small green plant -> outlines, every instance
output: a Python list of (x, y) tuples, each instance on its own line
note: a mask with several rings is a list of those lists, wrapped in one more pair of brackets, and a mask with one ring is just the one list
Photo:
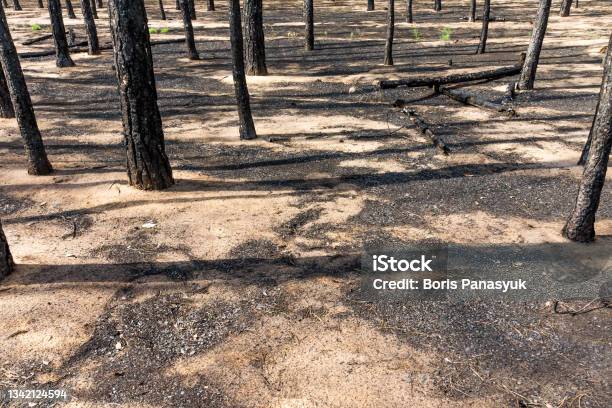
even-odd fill
[(169, 28), (165, 27), (163, 28), (161, 28), (159, 32), (163, 34), (167, 33), (171, 30)]
[(418, 28), (417, 27), (413, 27), (412, 30), (413, 36), (416, 41), (420, 41), (422, 39), (422, 35)]
[(149, 33), (152, 34), (157, 34), (159, 32), (157, 28), (149, 28)]
[(38, 31), (42, 29), (42, 26), (38, 24), (35, 23), (31, 25), (31, 30), (34, 31)]
[(448, 27), (444, 27), (441, 32), (440, 37), (441, 40), (444, 41), (450, 41), (452, 32), (452, 29)]

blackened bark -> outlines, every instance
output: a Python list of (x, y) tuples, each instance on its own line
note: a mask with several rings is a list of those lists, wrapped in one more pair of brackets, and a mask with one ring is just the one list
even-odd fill
[(467, 21), (471, 22), (475, 22), (476, 20), (476, 9), (477, 7), (476, 0), (470, 0), (470, 5), (469, 20)]
[(180, 0), (175, 0), (175, 4), (176, 10), (180, 11), (181, 7), (180, 9)]
[(194, 32), (191, 19), (191, 14), (189, 10), (189, 6), (190, 0), (179, 0), (181, 7), (181, 11), (183, 19), (185, 35), (185, 40), (187, 48), (188, 56), (189, 60), (198, 60), (200, 59), (197, 51), (194, 36)]
[(31, 100), (23, 74), (17, 52), (14, 45), (7, 23), (3, 7), (0, 7), (0, 63), (7, 83), (21, 135), (23, 139), (26, 153), (28, 157), (28, 173), (35, 175), (45, 175), (52, 172), (52, 167), (48, 160), (42, 139), (37, 124)]
[[(44, 4), (43, 0), (38, 0), (38, 2), (37, 3), (39, 8), (44, 8)], [(5, 0), (5, 4), (6, 2), (6, 0)]]
[(22, 9), (21, 5), (20, 4), (19, 0), (13, 0), (13, 4), (15, 12), (16, 11), (21, 11)]
[(267, 75), (267, 71), (265, 53), (265, 42), (263, 24), (263, 7), (262, 0), (245, 0), (244, 5), (244, 13), (245, 17), (244, 28), (245, 52), (246, 71), (247, 75), (252, 75), (263, 76)]
[(240, 5), (240, 0), (229, 0), (229, 13), (230, 35), (233, 69), (233, 78), (239, 117), (239, 130), (241, 139), (253, 139), (257, 137), (250, 106), (250, 98), (246, 80), (244, 64), (244, 55)]
[(367, 11), (373, 11), (375, 8), (375, 4), (374, 0), (368, 0), (367, 5)]
[(490, 15), (490, 0), (484, 0), (484, 4), (482, 20), (483, 21), (479, 45), (476, 52), (477, 54), (481, 54), (485, 53), (486, 49), (486, 45), (488, 37), (488, 30)]
[(96, 19), (98, 19), (97, 7), (96, 2), (95, 0), (87, 0), (90, 1), (90, 4), (93, 18)]
[(304, 0), (303, 13), (304, 20), (305, 26), (305, 49), (309, 51), (314, 50), (314, 7), (313, 0)]
[[(9, 7), (8, 4), (7, 0), (2, 0), (2, 3), (5, 8), (8, 8)], [(43, 0), (37, 0), (40, 2)]]
[(157, 102), (157, 95), (146, 13), (143, 0), (108, 0), (108, 9), (114, 53), (114, 57), (120, 100), (127, 159), (127, 172), (130, 185), (146, 190), (162, 190), (174, 184), (171, 167), (165, 149), (161, 118)]
[(196, 20), (197, 18), (195, 6), (195, 0), (188, 0), (188, 7), (190, 15), (191, 20)]
[(575, 205), (562, 231), (563, 235), (570, 240), (582, 242), (589, 242), (594, 240), (595, 236), (594, 224), (602, 190), (605, 180), (612, 143), (612, 36), (611, 34), (604, 66), (604, 71), (599, 98), (599, 111), (593, 126), (590, 152), (585, 166)]
[(56, 54), (56, 65), (59, 67), (70, 67), (75, 65), (70, 56), (68, 46), (59, 0), (48, 0), (48, 9), (51, 21)]
[(440, 0), (434, 0), (434, 11), (438, 12), (442, 10), (442, 1)]
[(65, 0), (68, 17), (71, 19), (76, 19), (76, 16), (74, 12), (73, 6), (71, 0)]
[(166, 20), (166, 16), (164, 7), (163, 0), (159, 0), (159, 2), (160, 16), (161, 20)]
[(14, 118), (15, 114), (13, 106), (10, 95), (10, 93), (3, 70), (0, 67), (0, 118)]
[(593, 132), (597, 118), (600, 112), (600, 106), (599, 99), (596, 108), (595, 113), (587, 140), (584, 146), (582, 151), (581, 156), (577, 164), (580, 165), (584, 165), (586, 162), (588, 157), (591, 144), (592, 140)]
[(407, 22), (409, 23), (413, 23), (413, 0), (407, 0)]
[(14, 264), (7, 240), (3, 231), (1, 221), (0, 222), (0, 280), (4, 278), (14, 271)]
[(214, 0), (208, 0), (207, 3), (207, 11), (215, 11), (215, 7)]
[(97, 0), (97, 7), (101, 8), (104, 7), (103, 2), (103, 0)]
[(88, 39), (88, 51), (90, 55), (96, 55), (100, 53), (99, 44), (96, 25), (94, 20), (91, 8), (90, 0), (80, 0), (81, 8), (84, 20), (86, 32)]
[(386, 41), (385, 50), (384, 65), (394, 65), (393, 56), (394, 27), (394, 0), (389, 0), (387, 14), (387, 24)]
[(517, 84), (517, 89), (528, 90), (533, 89), (540, 55), (546, 31), (551, 5), (551, 0), (540, 0), (540, 4), (537, 13), (533, 26), (534, 26), (531, 39), (522, 71)]
[(566, 17), (570, 15), (571, 8), (573, 1), (574, 0), (563, 0), (561, 5), (560, 12), (560, 16), (562, 17)]

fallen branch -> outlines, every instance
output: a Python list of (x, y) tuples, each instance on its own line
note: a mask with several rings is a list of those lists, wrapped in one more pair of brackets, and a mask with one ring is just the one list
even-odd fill
[(34, 39), (27, 40), (22, 43), (24, 45), (30, 45), (34, 44), (38, 42), (45, 41), (45, 40), (53, 38), (53, 34), (46, 34), (48, 35), (43, 35), (38, 37), (32, 38)]
[(454, 74), (441, 77), (430, 77), (396, 80), (388, 80), (380, 81), (378, 85), (382, 89), (387, 89), (396, 88), (401, 86), (410, 87), (432, 87), (446, 84), (467, 82), (483, 80), (493, 80), (519, 74), (521, 72), (525, 54), (521, 54), (521, 62), (515, 65), (477, 72), (458, 74)]
[(439, 152), (445, 155), (448, 155), (450, 151), (441, 137), (435, 134), (430, 125), (417, 114), (415, 110), (407, 108), (402, 100), (397, 100), (393, 105), (396, 107), (402, 108), (402, 113), (406, 114), (414, 125), (418, 128), (421, 133), (428, 137)]
[(436, 90), (442, 94), (452, 99), (465, 104), (506, 114), (511, 117), (516, 115), (516, 111), (512, 108), (504, 105), (489, 101), (481, 96), (474, 94), (462, 89), (451, 89), (444, 87), (436, 87)]

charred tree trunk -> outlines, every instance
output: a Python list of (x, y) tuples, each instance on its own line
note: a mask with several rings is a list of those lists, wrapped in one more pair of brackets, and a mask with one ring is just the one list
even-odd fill
[(484, 4), (482, 20), (483, 23), (481, 33), (480, 40), (478, 48), (476, 52), (477, 54), (481, 54), (485, 53), (486, 49), (486, 45), (488, 37), (488, 30), (490, 15), (490, 0), (484, 0)]
[(196, 47), (194, 35), (194, 32), (191, 19), (190, 6), (191, 0), (179, 0), (180, 2), (185, 34), (185, 42), (187, 47), (188, 57), (191, 60), (200, 60)]
[(86, 0), (91, 2), (90, 3), (93, 18), (96, 19), (98, 19), (97, 7), (96, 2), (95, 0)]
[(4, 278), (14, 271), (14, 264), (7, 240), (3, 231), (1, 221), (0, 222), (0, 280)]
[(563, 0), (561, 5), (560, 12), (560, 16), (562, 17), (566, 17), (570, 15), (571, 8), (573, 1), (574, 0)]
[(90, 55), (96, 55), (100, 54), (99, 43), (96, 25), (93, 16), (91, 8), (90, 0), (80, 0), (81, 8), (84, 20), (85, 27), (88, 40), (88, 51)]
[(612, 35), (611, 35), (604, 65), (604, 73), (599, 98), (599, 111), (593, 124), (591, 145), (590, 152), (584, 170), (575, 205), (562, 231), (563, 235), (570, 240), (582, 242), (589, 242), (594, 240), (595, 236), (594, 224), (602, 190), (605, 180), (612, 143)]
[(42, 139), (37, 124), (31, 100), (23, 74), (17, 52), (14, 45), (8, 26), (3, 8), (0, 6), (0, 62), (9, 90), (19, 128), (25, 147), (25, 151), (28, 157), (28, 173), (35, 175), (45, 175), (52, 172), (52, 167), (48, 160)]
[(73, 6), (71, 0), (65, 0), (68, 18), (72, 19), (76, 19), (76, 16), (74, 12)]
[(157, 95), (146, 13), (143, 0), (108, 0), (108, 9), (114, 53), (114, 60), (116, 69), (127, 158), (127, 171), (130, 185), (146, 190), (162, 190), (174, 184), (171, 167), (165, 149), (161, 118), (157, 103)]
[(367, 11), (371, 11), (375, 10), (375, 4), (374, 0), (368, 0), (367, 3)]
[(166, 16), (164, 7), (163, 0), (159, 0), (159, 2), (160, 16), (161, 20), (166, 20)]
[[(44, 4), (43, 0), (39, 0), (37, 1), (38, 7), (39, 8), (44, 8)], [(6, 4), (6, 0), (4, 0), (5, 6)]]
[(477, 8), (476, 0), (470, 0), (470, 9), (468, 22), (475, 22), (476, 20), (476, 6)]
[(442, 1), (440, 0), (434, 0), (434, 11), (438, 12), (442, 10)]
[(208, 0), (207, 3), (207, 11), (215, 11), (215, 7), (214, 0)]
[(63, 21), (59, 0), (48, 0), (48, 9), (52, 25), (52, 29), (56, 54), (56, 65), (59, 67), (70, 67), (75, 65), (70, 56)]
[(540, 0), (540, 3), (534, 24), (532, 36), (528, 49), (522, 72), (517, 83), (517, 89), (528, 90), (533, 89), (540, 55), (546, 31), (551, 5), (551, 0)]
[(387, 13), (387, 26), (386, 41), (385, 50), (384, 65), (394, 65), (393, 56), (394, 27), (394, 0), (389, 0), (388, 8)]
[(598, 116), (600, 112), (600, 105), (599, 100), (596, 106), (595, 113), (593, 118), (592, 125), (586, 142), (584, 146), (582, 151), (581, 156), (577, 164), (580, 165), (584, 165), (588, 157), (591, 144), (592, 140), (593, 132)]
[(413, 0), (407, 0), (407, 22), (409, 23), (413, 23)]
[(233, 77), (235, 92), (237, 101), (239, 120), (239, 131), (241, 139), (253, 139), (257, 137), (250, 106), (250, 98), (245, 75), (243, 40), (241, 19), (240, 0), (229, 0), (229, 13), (230, 35), (233, 69)]
[(103, 0), (97, 0), (97, 7), (102, 8), (104, 7), (103, 2)]
[(313, 0), (304, 0), (304, 5), (303, 14), (305, 25), (305, 49), (309, 51), (314, 50), (314, 9)]
[(196, 20), (197, 18), (195, 6), (195, 0), (188, 0), (188, 8), (191, 20)]
[(15, 114), (9, 91), (8, 85), (3, 71), (0, 67), (0, 118), (14, 118)]
[(22, 8), (20, 4), (19, 0), (13, 0), (13, 4), (15, 12), (16, 11), (22, 11)]
[(267, 75), (267, 71), (265, 53), (265, 41), (263, 25), (263, 7), (262, 0), (245, 0), (244, 6), (245, 24), (244, 31), (246, 54), (245, 58), (247, 75), (263, 76)]

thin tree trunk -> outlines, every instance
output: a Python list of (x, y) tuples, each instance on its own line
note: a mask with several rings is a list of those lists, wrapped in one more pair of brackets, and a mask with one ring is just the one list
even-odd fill
[(0, 67), (0, 118), (14, 118), (15, 114), (9, 91), (8, 85), (3, 71)]
[(174, 184), (171, 167), (165, 151), (164, 137), (161, 118), (157, 102), (157, 95), (146, 13), (143, 0), (108, 0), (108, 8), (121, 109), (127, 158), (127, 172), (130, 185), (146, 190), (162, 190)]
[(368, 0), (367, 5), (367, 11), (371, 11), (375, 10), (375, 4), (374, 0)]
[(476, 0), (470, 0), (470, 7), (469, 22), (475, 22), (476, 20), (476, 11), (477, 5)]
[(409, 23), (413, 23), (413, 0), (407, 0), (407, 22)]
[(574, 0), (563, 0), (561, 5), (560, 12), (560, 16), (562, 17), (566, 17), (570, 15), (571, 8), (573, 1)]
[(56, 65), (59, 67), (70, 67), (75, 65), (70, 56), (68, 46), (59, 0), (48, 0), (48, 9), (51, 21), (56, 54)]
[(551, 5), (551, 0), (540, 0), (540, 4), (537, 13), (532, 34), (532, 37), (528, 48), (526, 58), (517, 86), (518, 89), (527, 90), (533, 89), (540, 55), (546, 31)]
[(14, 271), (14, 264), (7, 240), (3, 231), (1, 221), (0, 222), (0, 280), (4, 278)]
[(98, 19), (97, 7), (96, 2), (95, 0), (88, 0), (86, 1), (90, 1), (90, 6), (92, 13), (92, 15), (94, 19)]
[(230, 35), (233, 69), (233, 78), (239, 117), (239, 131), (241, 139), (253, 139), (257, 137), (250, 106), (250, 98), (246, 80), (244, 64), (243, 36), (242, 34), (240, 4), (240, 0), (229, 0), (229, 13)]
[(582, 151), (581, 156), (577, 164), (580, 165), (584, 165), (586, 162), (588, 157), (591, 144), (592, 140), (593, 132), (598, 116), (600, 113), (600, 105), (599, 100), (596, 106), (595, 113), (587, 140), (584, 146)]
[(176, 6), (175, 5), (176, 9), (176, 10), (180, 11), (181, 7), (180, 9), (180, 0), (175, 0)]
[(612, 145), (612, 36), (611, 34), (604, 66), (604, 71), (599, 98), (599, 112), (593, 125), (591, 146), (590, 151), (584, 170), (575, 205), (562, 231), (563, 235), (570, 240), (582, 242), (589, 242), (595, 239), (595, 218), (599, 203), (602, 189), (604, 184)]
[(69, 19), (76, 19), (76, 16), (74, 12), (73, 6), (71, 0), (65, 0), (67, 13)]
[(13, 0), (13, 4), (15, 12), (16, 11), (22, 11), (22, 8), (20, 4), (19, 0)]
[(304, 6), (303, 13), (305, 25), (305, 49), (309, 51), (314, 50), (314, 7), (313, 0), (304, 0)]
[(189, 6), (190, 0), (179, 0), (180, 2), (185, 34), (186, 46), (187, 46), (188, 58), (191, 60), (198, 60), (200, 59), (197, 51), (194, 36), (194, 32), (191, 19), (191, 14), (189, 10)]
[(31, 100), (23, 74), (17, 52), (14, 45), (7, 23), (3, 7), (0, 7), (0, 62), (9, 90), (19, 128), (25, 147), (25, 151), (28, 157), (28, 173), (35, 175), (45, 175), (52, 172), (52, 167), (47, 158), (45, 149), (37, 124)]
[(188, 8), (190, 15), (191, 20), (196, 20), (197, 18), (195, 6), (195, 0), (188, 0)]
[[(9, 7), (8, 2), (7, 0), (2, 0), (2, 3), (5, 8), (8, 8)], [(37, 0), (40, 2), (43, 0)]]
[(102, 8), (104, 7), (103, 2), (103, 0), (97, 0), (97, 7)]
[(163, 0), (159, 0), (158, 3), (159, 1), (160, 16), (161, 20), (166, 20), (166, 16), (164, 8)]
[(99, 43), (95, 21), (92, 14), (91, 5), (89, 0), (80, 0), (81, 8), (84, 20), (86, 32), (88, 39), (88, 51), (90, 55), (96, 55), (100, 54)]
[(245, 19), (244, 26), (245, 48), (246, 53), (245, 58), (247, 75), (266, 76), (267, 72), (265, 52), (265, 41), (263, 25), (263, 7), (262, 0), (245, 0), (244, 5), (244, 11)]
[[(43, 0), (38, 0), (38, 6), (39, 8), (43, 8), (45, 7), (44, 4)], [(5, 1), (6, 3), (6, 0)]]
[(214, 0), (208, 0), (207, 3), (207, 11), (215, 11), (215, 7)]
[(490, 0), (484, 0), (484, 4), (482, 20), (482, 26), (480, 40), (478, 48), (476, 52), (477, 54), (481, 54), (485, 53), (486, 49), (486, 45), (488, 37), (488, 30), (490, 15)]
[(434, 11), (438, 12), (442, 10), (442, 1), (440, 0), (434, 0)]
[(394, 65), (393, 56), (394, 27), (394, 0), (389, 0), (387, 14), (387, 26), (386, 41), (385, 50), (384, 65)]

